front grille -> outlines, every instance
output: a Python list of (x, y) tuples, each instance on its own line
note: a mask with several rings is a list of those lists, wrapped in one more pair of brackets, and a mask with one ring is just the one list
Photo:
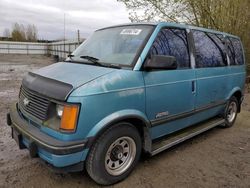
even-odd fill
[(22, 86), (20, 90), (19, 99), (19, 106), (20, 110), (32, 115), (33, 116), (43, 121), (47, 119), (48, 110), (50, 102), (48, 99), (36, 93), (35, 93), (29, 89)]

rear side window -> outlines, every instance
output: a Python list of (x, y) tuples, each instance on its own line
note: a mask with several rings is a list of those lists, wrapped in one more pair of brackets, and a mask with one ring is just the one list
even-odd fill
[(197, 68), (210, 67), (218, 67), (225, 66), (227, 65), (226, 58), (226, 50), (223, 43), (223, 37), (224, 36), (215, 34), (202, 32), (203, 31), (193, 31), (193, 34), (196, 52), (196, 66)]
[(162, 55), (173, 56), (177, 59), (178, 68), (189, 68), (190, 66), (189, 54), (188, 49), (188, 44), (187, 40), (186, 31), (185, 30), (177, 29), (164, 29), (159, 32), (159, 33), (150, 50), (151, 55)]
[(244, 64), (243, 53), (243, 52), (240, 40), (235, 38), (229, 37), (227, 37), (227, 41), (228, 49), (228, 54), (230, 61), (230, 65), (242, 65)]

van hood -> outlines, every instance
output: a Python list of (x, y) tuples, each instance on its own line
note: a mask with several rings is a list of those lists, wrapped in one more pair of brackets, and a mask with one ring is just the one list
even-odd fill
[(28, 73), (23, 80), (22, 85), (27, 88), (33, 91), (48, 97), (59, 100), (65, 101), (70, 93), (75, 89), (97, 78), (110, 73), (116, 70), (116, 69), (95, 66), (93, 65), (82, 64), (72, 63), (60, 62), (45, 67), (33, 72)]

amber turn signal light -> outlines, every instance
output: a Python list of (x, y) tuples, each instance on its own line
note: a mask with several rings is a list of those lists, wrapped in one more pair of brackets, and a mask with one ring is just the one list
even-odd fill
[(75, 131), (76, 128), (78, 115), (79, 107), (78, 105), (65, 105), (63, 109), (63, 113), (62, 115), (60, 129), (64, 131), (67, 131), (71, 132)]

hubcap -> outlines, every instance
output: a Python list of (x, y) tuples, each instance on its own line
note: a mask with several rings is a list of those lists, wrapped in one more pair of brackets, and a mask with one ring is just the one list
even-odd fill
[(227, 119), (229, 123), (233, 122), (236, 116), (237, 112), (237, 104), (235, 102), (231, 102), (228, 108), (227, 113)]
[(105, 156), (105, 168), (110, 175), (116, 176), (120, 175), (126, 171), (130, 166), (133, 162), (135, 158), (136, 154), (136, 145), (133, 139), (129, 137), (121, 137), (114, 141), (110, 146)]

